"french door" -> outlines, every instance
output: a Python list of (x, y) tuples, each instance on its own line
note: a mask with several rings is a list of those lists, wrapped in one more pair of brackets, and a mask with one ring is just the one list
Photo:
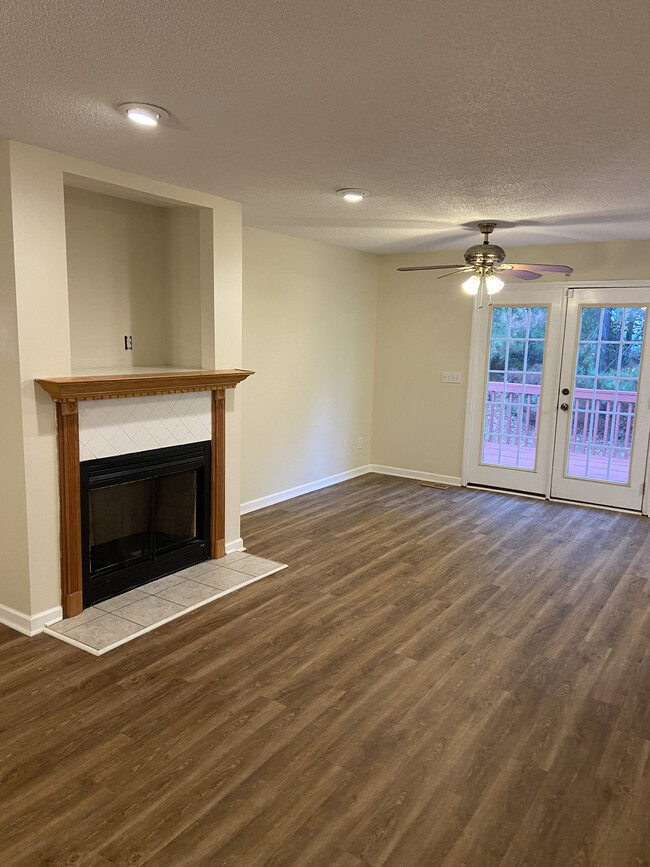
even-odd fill
[(553, 497), (641, 511), (650, 430), (649, 391), (650, 386), (649, 353), (644, 351), (650, 291), (641, 289), (614, 290), (594, 289), (577, 291), (567, 301), (566, 323), (551, 488)]
[(568, 290), (550, 287), (537, 289), (506, 289), (490, 305), (478, 310), (475, 332), (478, 336), (471, 403), (470, 436), (466, 443), (466, 473), (468, 482), (606, 506), (641, 510), (650, 430), (650, 355), (644, 348), (650, 289), (625, 288)]
[(478, 336), (476, 361), (479, 375), (475, 377), (472, 412), (474, 422), (469, 447), (469, 482), (537, 494), (546, 494), (551, 464), (563, 323), (563, 293), (561, 289), (522, 290), (507, 288), (495, 297), (492, 304), (479, 309), (475, 330)]

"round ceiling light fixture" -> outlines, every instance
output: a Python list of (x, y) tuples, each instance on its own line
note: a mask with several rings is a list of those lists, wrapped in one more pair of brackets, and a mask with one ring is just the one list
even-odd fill
[(362, 200), (370, 194), (367, 190), (352, 188), (344, 188), (337, 190), (337, 193), (347, 201), (353, 202), (357, 202)]
[(165, 120), (169, 118), (168, 112), (164, 109), (154, 105), (143, 103), (124, 103), (118, 105), (118, 109), (126, 115), (132, 122), (145, 126), (156, 126), (161, 120)]

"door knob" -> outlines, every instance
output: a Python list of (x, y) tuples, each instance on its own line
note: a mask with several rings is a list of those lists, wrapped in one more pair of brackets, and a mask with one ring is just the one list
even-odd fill
[(570, 391), (568, 388), (563, 388), (561, 392), (562, 394), (566, 396), (569, 395)]
[(563, 403), (560, 405), (560, 409), (565, 412), (568, 411), (569, 407), (568, 403)]

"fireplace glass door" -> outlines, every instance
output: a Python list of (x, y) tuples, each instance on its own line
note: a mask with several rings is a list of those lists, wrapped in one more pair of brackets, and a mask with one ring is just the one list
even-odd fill
[(90, 552), (91, 572), (95, 573), (107, 568), (116, 568), (128, 562), (134, 563), (197, 539), (196, 505), (197, 471), (191, 470), (164, 476), (103, 487), (90, 492)]
[(84, 606), (88, 605), (198, 562), (209, 556), (209, 442), (127, 456), (86, 462), (82, 466), (82, 507), (86, 504), (86, 514), (82, 516), (82, 532), (85, 553), (84, 572)]
[(154, 480), (148, 479), (103, 487), (90, 492), (90, 571), (94, 574), (106, 569), (119, 567), (129, 562), (133, 563), (149, 557), (152, 551), (151, 536)]
[(183, 545), (197, 538), (196, 503), (197, 481), (197, 471), (193, 470), (162, 476), (157, 481), (155, 519), (153, 523), (154, 535), (154, 547), (157, 552), (171, 550), (179, 545)]

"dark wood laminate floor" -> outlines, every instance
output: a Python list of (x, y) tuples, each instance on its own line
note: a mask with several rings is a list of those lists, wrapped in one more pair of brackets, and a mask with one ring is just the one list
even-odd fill
[(0, 863), (4, 865), (239, 865), (449, 867), (488, 865), (507, 867), (637, 867), (650, 864), (649, 527), (648, 519), (475, 491), (426, 489), (415, 482), (370, 475), (244, 517), (242, 533), (251, 552), (290, 564), (289, 568), (97, 659), (46, 635), (28, 640), (0, 626)]

